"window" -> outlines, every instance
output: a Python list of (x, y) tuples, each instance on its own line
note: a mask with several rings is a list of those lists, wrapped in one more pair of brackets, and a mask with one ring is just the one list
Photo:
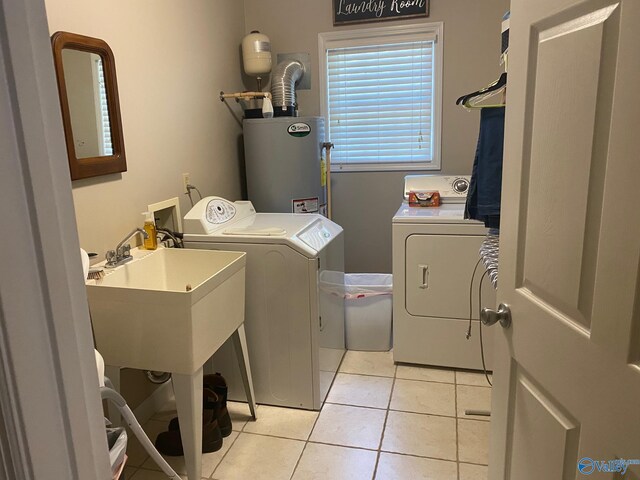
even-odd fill
[(110, 123), (107, 99), (106, 84), (104, 76), (104, 71), (102, 58), (96, 54), (92, 54), (93, 62), (94, 88), (95, 94), (97, 123), (98, 127), (99, 145), (99, 156), (108, 156), (113, 155), (113, 149), (110, 128)]
[(322, 113), (326, 120), (327, 138), (336, 145), (332, 155), (332, 171), (370, 170), (412, 170), (440, 168), (440, 124), (442, 61), (442, 23), (385, 27), (339, 32), (321, 33), (318, 38), (321, 63), (321, 93)]

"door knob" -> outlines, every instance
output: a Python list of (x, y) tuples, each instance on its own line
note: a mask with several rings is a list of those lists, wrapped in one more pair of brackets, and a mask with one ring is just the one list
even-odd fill
[(503, 328), (509, 328), (512, 320), (511, 316), (511, 312), (509, 306), (504, 304), (500, 304), (497, 311), (489, 308), (483, 308), (480, 313), (480, 319), (484, 325), (491, 326), (498, 322), (499, 322)]

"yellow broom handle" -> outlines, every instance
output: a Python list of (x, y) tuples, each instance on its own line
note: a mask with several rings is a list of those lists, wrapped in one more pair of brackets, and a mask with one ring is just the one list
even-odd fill
[(327, 193), (327, 215), (329, 219), (332, 219), (332, 213), (331, 190), (331, 150), (334, 146), (333, 143), (325, 142), (322, 147), (326, 149), (326, 171)]

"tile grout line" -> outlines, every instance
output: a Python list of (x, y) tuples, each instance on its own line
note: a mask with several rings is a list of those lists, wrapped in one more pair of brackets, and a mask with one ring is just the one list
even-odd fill
[(325, 404), (354, 407), (363, 408), (365, 408), (377, 410), (386, 410), (389, 408), (383, 407), (379, 407), (363, 405), (359, 405), (346, 403), (332, 402), (325, 402)]
[[(222, 463), (243, 432), (245, 427), (248, 422), (249, 421), (245, 422), (241, 429), (242, 430), (237, 430), (235, 431), (239, 433), (238, 434), (233, 441), (225, 453), (224, 453), (208, 478), (213, 479), (215, 473)], [(257, 410), (258, 406), (256, 403), (256, 416), (257, 414)], [(235, 430), (232, 430), (232, 434), (233, 432)]]
[(321, 405), (315, 420), (311, 429), (310, 430), (302, 450), (299, 456), (292, 472), (290, 476), (290, 480), (292, 480), (299, 465), (303, 455), (307, 447), (310, 442), (310, 438), (314, 430), (319, 419), (327, 399), (334, 385), (348, 351), (346, 350), (342, 357), (333, 377), (330, 385), (324, 400)]
[(363, 451), (372, 452), (378, 452), (378, 448), (370, 448), (359, 446), (339, 444), (340, 443), (329, 443), (325, 441), (321, 441), (313, 440), (306, 443), (317, 445), (321, 445), (338, 447), (342, 448), (359, 450)]
[[(315, 420), (313, 421), (313, 425), (307, 434), (307, 438), (304, 442), (304, 446), (303, 446), (297, 461), (289, 477), (289, 480), (292, 480), (294, 475), (295, 475), (303, 455), (309, 444), (309, 440), (317, 423), (323, 408), (326, 401), (321, 405)], [(336, 369), (336, 374), (334, 375), (328, 390), (327, 391), (327, 398), (329, 395), (329, 393), (333, 387), (333, 383), (338, 375), (338, 371)], [(341, 366), (343, 361), (340, 361)], [(340, 366), (337, 368), (340, 369)], [(344, 355), (342, 358), (344, 359)]]
[(376, 479), (381, 454), (382, 452), (382, 446), (386, 429), (390, 408), (391, 403), (394, 391), (396, 380), (397, 370), (397, 366), (394, 362), (394, 373), (393, 380), (386, 411), (382, 432), (376, 457), (376, 460), (373, 473), (372, 480)]
[[(450, 458), (446, 458), (433, 456), (427, 456), (408, 453), (396, 452), (398, 451), (381, 450), (381, 453), (389, 453), (397, 456), (401, 456), (422, 459), (435, 460), (447, 463), (458, 463)], [(464, 463), (471, 463), (469, 462), (461, 462)], [(478, 465), (483, 465), (481, 464), (475, 464)]]
[[(312, 427), (309, 432), (306, 439), (302, 450), (298, 458), (290, 476), (290, 480), (292, 480), (303, 456), (309, 443), (310, 438), (317, 423), (323, 408), (326, 402), (324, 402), (320, 408), (317, 415)], [(337, 376), (337, 372), (327, 393), (327, 397), (333, 386), (333, 382)]]
[[(414, 381), (419, 382), (427, 382), (432, 383), (447, 384), (451, 385), (455, 384), (455, 381), (451, 382), (447, 381), (433, 380), (413, 378), (399, 377), (398, 378), (395, 372), (393, 376), (383, 375), (379, 375), (368, 373), (362, 373), (343, 371), (338, 371), (339, 374), (349, 375), (370, 377), (387, 378), (392, 378), (400, 380)], [(464, 384), (470, 386), (480, 386), (478, 385), (470, 385)], [(488, 385), (486, 388), (490, 388)]]
[[(301, 438), (297, 438), (290, 436), (289, 437), (280, 435), (271, 434), (256, 432), (249, 432), (247, 431), (242, 433), (248, 436), (254, 436), (274, 438), (278, 439), (295, 441), (307, 443), (309, 441)], [(322, 443), (320, 442), (313, 442), (313, 441), (310, 443)]]
[(343, 375), (349, 375), (358, 376), (371, 377), (386, 378), (390, 378), (388, 379), (394, 378), (394, 376), (388, 375), (380, 375), (369, 373), (361, 373), (345, 371), (340, 371), (336, 373), (336, 377), (338, 374)]
[(455, 384), (455, 380), (451, 382), (452, 381), (444, 381), (429, 379), (408, 378), (404, 377), (395, 377), (399, 380), (407, 381), (420, 382), (434, 383), (451, 385)]
[(472, 465), (477, 466), (488, 467), (488, 464), (480, 463), (469, 461), (464, 461), (462, 462), (458, 462), (461, 464)]
[[(490, 422), (490, 420), (486, 420), (482, 417), (470, 416), (458, 417), (456, 411), (456, 415), (445, 415), (433, 413), (413, 411), (411, 410), (405, 410), (386, 408), (369, 406), (361, 405), (349, 404), (333, 402), (324, 402), (331, 405), (347, 406), (348, 407), (362, 408), (378, 410), (383, 410), (381, 411), (389, 410), (394, 412), (407, 413), (419, 415), (426, 415), (435, 417), (448, 418), (457, 418), (467, 420), (479, 421), (484, 422)], [(391, 385), (395, 385), (394, 381)]]
[(306, 441), (298, 457), (295, 465), (288, 480), (292, 480), (294, 476), (306, 449), (309, 443), (310, 442)]
[[(231, 444), (227, 450), (222, 456), (216, 466), (213, 470), (211, 474), (208, 478), (211, 479), (215, 478), (213, 477), (216, 471), (231, 450), (232, 448), (240, 437), (242, 431), (239, 431), (238, 434)], [(243, 428), (244, 430), (244, 425)]]
[[(438, 457), (434, 456), (416, 455), (418, 454), (405, 453), (397, 451), (362, 447), (358, 446), (339, 444), (335, 443), (331, 443), (316, 441), (310, 441), (307, 443), (313, 444), (331, 446), (349, 449), (361, 450), (363, 451), (372, 452), (389, 453), (394, 455), (410, 457), (415, 458), (419, 458), (442, 461), (444, 462), (455, 463), (455, 461), (450, 458)], [(469, 463), (477, 465), (485, 465), (478, 463), (465, 461), (464, 463)], [(272, 437), (275, 438), (281, 438), (279, 437)]]

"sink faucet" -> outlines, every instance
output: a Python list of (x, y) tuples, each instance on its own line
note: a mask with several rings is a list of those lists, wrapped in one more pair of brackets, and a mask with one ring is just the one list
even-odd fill
[(115, 250), (107, 250), (106, 257), (107, 262), (105, 266), (108, 268), (114, 268), (127, 262), (133, 258), (130, 253), (131, 246), (127, 242), (138, 233), (142, 234), (144, 239), (148, 239), (148, 234), (141, 228), (135, 228), (116, 246)]

